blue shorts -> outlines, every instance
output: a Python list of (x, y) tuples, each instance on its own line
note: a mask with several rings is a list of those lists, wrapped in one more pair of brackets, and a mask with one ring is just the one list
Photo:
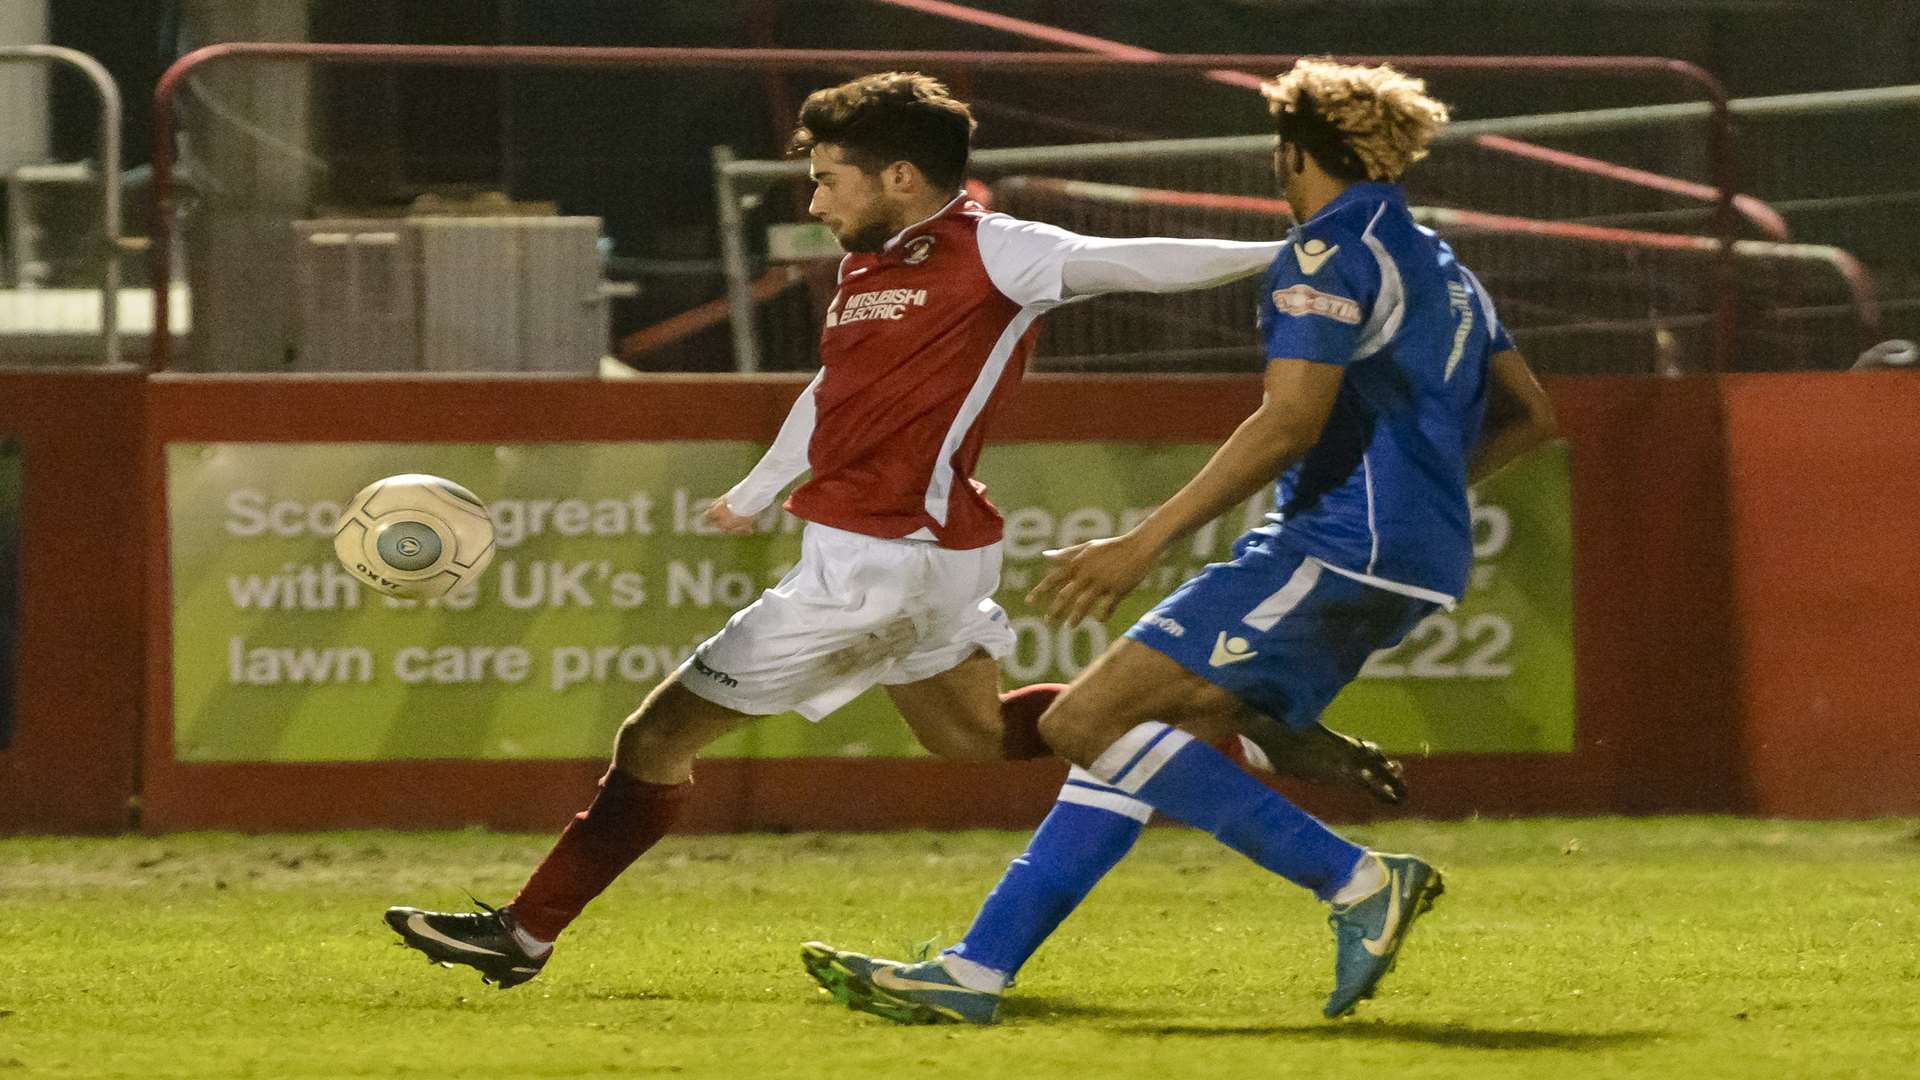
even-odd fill
[(1252, 708), (1298, 729), (1314, 724), (1339, 691), (1354, 679), (1371, 653), (1394, 646), (1439, 606), (1435, 603), (1372, 586), (1337, 573), (1318, 560), (1283, 546), (1273, 536), (1256, 531), (1237, 540), (1233, 562), (1213, 564), (1178, 589), (1129, 629), (1127, 636), (1168, 656), (1199, 677), (1230, 692)]

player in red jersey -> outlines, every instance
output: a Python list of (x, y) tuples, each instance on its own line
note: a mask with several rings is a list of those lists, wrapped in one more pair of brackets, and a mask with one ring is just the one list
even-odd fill
[[(812, 474), (785, 505), (807, 524), (799, 563), (656, 688), (619, 730), (612, 764), (589, 808), (576, 816), (510, 906), (475, 914), (389, 908), (387, 920), (406, 942), (439, 962), (466, 963), (503, 988), (527, 981), (543, 967), (552, 942), (595, 896), (667, 832), (689, 792), (695, 756), (711, 742), (758, 717), (793, 711), (816, 721), (874, 685), (882, 685), (922, 745), (939, 756), (973, 760), (1045, 756), (1035, 723), (1059, 687), (1032, 687), (1001, 696), (999, 663), (1015, 644), (1005, 614), (993, 599), (999, 581), (1001, 518), (972, 475), (992, 414), (1021, 378), (1038, 316), (1063, 302), (1114, 291), (1172, 292), (1219, 284), (1267, 268), (1281, 244), (1178, 239), (1099, 239), (989, 212), (962, 191), (974, 122), (967, 107), (925, 75), (885, 72), (821, 91), (806, 99), (791, 149), (809, 156), (815, 188), (811, 209), (847, 250), (821, 334), (821, 371), (803, 392), (762, 462), (706, 511), (710, 524), (740, 533), (804, 470)], [(1344, 754), (1360, 745), (1331, 739), (1322, 745)]]

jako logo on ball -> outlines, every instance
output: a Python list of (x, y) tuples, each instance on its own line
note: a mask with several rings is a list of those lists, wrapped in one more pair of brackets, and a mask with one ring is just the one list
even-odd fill
[(477, 578), (491, 562), (495, 550), (494, 531), (484, 505), (470, 490), (443, 478), (424, 474), (402, 474), (377, 481), (360, 491), (341, 514), (334, 539), (336, 553), (349, 572), (385, 594), (408, 599), (427, 599), (443, 596), (462, 583)]

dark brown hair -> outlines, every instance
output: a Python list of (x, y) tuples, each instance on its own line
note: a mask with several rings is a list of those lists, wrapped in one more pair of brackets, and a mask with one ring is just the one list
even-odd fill
[(788, 153), (802, 156), (821, 143), (839, 147), (850, 162), (871, 173), (896, 161), (907, 161), (916, 166), (934, 186), (957, 189), (964, 179), (975, 123), (968, 106), (952, 97), (943, 83), (922, 73), (888, 72), (870, 75), (812, 93), (804, 100)]

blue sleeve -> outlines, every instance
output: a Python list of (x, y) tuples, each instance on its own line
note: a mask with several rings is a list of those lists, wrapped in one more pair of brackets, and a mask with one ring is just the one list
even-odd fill
[(1503, 323), (1499, 321), (1497, 315), (1494, 315), (1491, 330), (1490, 353), (1495, 354), (1513, 350), (1515, 346)]
[(1265, 359), (1301, 359), (1344, 366), (1356, 358), (1355, 352), (1380, 287), (1380, 270), (1372, 253), (1359, 237), (1330, 233), (1322, 237), (1297, 237), (1283, 248), (1268, 270), (1257, 310), (1257, 322)]
[(1515, 346), (1505, 326), (1499, 318), (1491, 297), (1477, 276), (1462, 264), (1461, 272), (1476, 295), (1487, 328), (1490, 355), (1512, 350)]

